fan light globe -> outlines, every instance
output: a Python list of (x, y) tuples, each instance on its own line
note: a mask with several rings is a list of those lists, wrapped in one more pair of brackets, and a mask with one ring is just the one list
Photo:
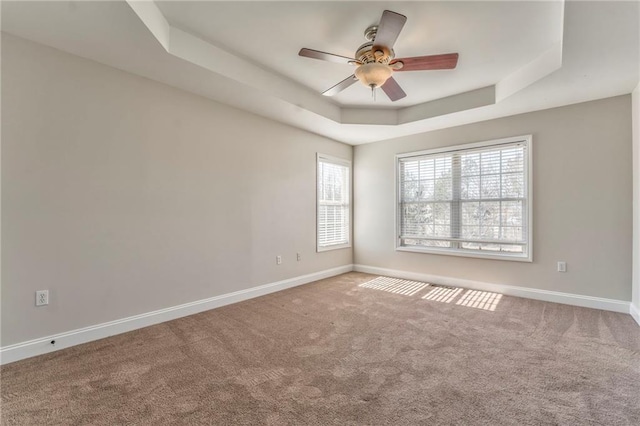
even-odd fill
[(375, 63), (367, 63), (359, 66), (355, 71), (355, 75), (358, 79), (361, 82), (366, 86), (373, 88), (381, 87), (391, 76), (392, 70), (390, 66), (380, 63), (373, 62)]

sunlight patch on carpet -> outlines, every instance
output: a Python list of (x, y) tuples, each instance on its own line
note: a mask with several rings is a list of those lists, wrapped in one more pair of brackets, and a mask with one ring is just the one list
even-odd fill
[(458, 305), (491, 311), (495, 311), (496, 307), (503, 296), (497, 293), (471, 290), (467, 290), (455, 304)]
[(428, 283), (419, 282), (387, 277), (378, 277), (370, 281), (360, 284), (359, 287), (368, 288), (385, 291), (393, 293), (411, 296), (415, 294), (429, 285)]
[(441, 302), (446, 303), (451, 303), (456, 297), (456, 296), (462, 292), (461, 288), (435, 287), (425, 295), (421, 298), (423, 299)]

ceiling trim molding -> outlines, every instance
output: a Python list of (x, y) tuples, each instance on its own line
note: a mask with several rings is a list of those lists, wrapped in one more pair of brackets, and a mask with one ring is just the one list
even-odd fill
[(477, 108), (492, 105), (496, 103), (496, 85), (490, 86), (466, 92), (408, 107), (399, 110), (399, 124), (404, 124), (436, 117)]
[[(244, 102), (244, 107), (251, 112), (285, 123), (308, 130), (316, 126), (299, 119), (304, 115), (310, 120), (319, 120), (325, 122), (326, 132), (320, 134), (340, 140), (340, 129), (353, 125), (396, 126), (425, 122), (434, 118), (494, 105), (559, 69), (562, 65), (562, 39), (538, 57), (493, 85), (399, 109), (385, 109), (341, 107), (307, 88), (265, 68), (222, 49), (205, 40), (171, 25), (153, 0), (149, 1), (125, 0), (146, 27), (168, 53), (246, 86), (245, 95), (256, 101), (252, 106)], [(561, 34), (564, 34), (564, 2), (560, 17)], [(297, 111), (295, 120), (291, 115), (291, 111)]]
[(496, 101), (499, 102), (516, 93), (562, 67), (563, 50), (565, 13), (565, 0), (561, 0), (560, 16), (558, 16), (561, 36), (558, 42), (538, 57), (510, 75), (504, 78), (496, 86)]
[(340, 120), (340, 107), (318, 96), (310, 90), (279, 75), (261, 68), (253, 63), (219, 48), (195, 36), (171, 26), (168, 53), (206, 69), (239, 82), (255, 89), (256, 96), (269, 96), (281, 99), (294, 105), (304, 105), (305, 109), (337, 122)]
[(325, 100), (303, 86), (295, 84), (279, 75), (261, 68), (253, 63), (223, 50), (204, 40), (170, 25), (154, 1), (137, 1), (127, 0), (128, 4), (153, 35), (168, 53), (206, 69), (254, 88), (257, 96), (269, 95), (299, 106), (336, 122), (340, 122), (340, 107)]
[(558, 42), (552, 47), (537, 58), (503, 79), (496, 85), (496, 101), (499, 102), (520, 91), (532, 84), (562, 67), (562, 42)]
[(169, 53), (170, 33), (171, 27), (166, 19), (160, 10), (153, 1), (135, 1), (127, 0), (127, 3), (163, 47)]

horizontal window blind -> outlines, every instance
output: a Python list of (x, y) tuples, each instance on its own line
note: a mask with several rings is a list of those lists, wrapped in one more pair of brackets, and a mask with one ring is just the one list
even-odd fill
[(425, 152), (398, 158), (399, 186), (398, 224), (399, 228), (399, 246), (447, 251), (492, 253), (523, 257), (528, 255), (528, 160), (528, 139), (504, 143), (474, 145), (470, 148), (458, 147), (449, 151)]
[(350, 163), (344, 160), (318, 155), (317, 169), (317, 245), (319, 250), (348, 245), (350, 232), (350, 196), (349, 191)]

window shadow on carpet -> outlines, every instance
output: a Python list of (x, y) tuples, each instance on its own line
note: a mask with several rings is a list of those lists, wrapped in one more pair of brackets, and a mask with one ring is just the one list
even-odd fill
[(475, 290), (466, 290), (462, 288), (439, 286), (426, 283), (381, 276), (358, 285), (359, 287), (384, 291), (397, 294), (409, 296), (413, 296), (422, 290), (427, 287), (432, 288), (421, 299), (444, 303), (451, 303), (458, 299), (454, 305), (473, 308), (489, 311), (495, 311), (502, 297), (502, 294), (492, 292)]
[(496, 308), (502, 297), (502, 294), (483, 291), (467, 290), (455, 304), (458, 305), (491, 311), (495, 311)]
[(419, 292), (421, 290), (430, 285), (427, 283), (418, 282), (406, 280), (387, 277), (378, 277), (370, 281), (360, 284), (359, 287), (375, 289), (403, 295), (412, 296)]
[(423, 299), (441, 302), (446, 303), (450, 303), (461, 293), (463, 289), (459, 288), (441, 287), (435, 287), (425, 295), (421, 298)]

